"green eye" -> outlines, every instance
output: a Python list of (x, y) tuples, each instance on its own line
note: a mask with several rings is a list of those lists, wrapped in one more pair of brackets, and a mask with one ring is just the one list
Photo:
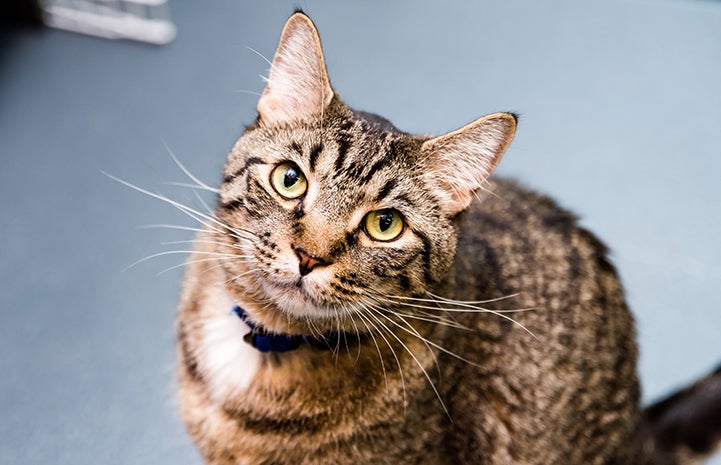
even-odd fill
[(371, 212), (366, 215), (364, 222), (364, 229), (371, 239), (386, 242), (397, 238), (403, 230), (404, 226), (403, 218), (397, 210), (391, 209), (384, 209)]
[(298, 167), (293, 163), (287, 162), (279, 165), (271, 172), (271, 183), (275, 190), (283, 197), (287, 199), (297, 199), (306, 193), (307, 189), (307, 181), (305, 177)]

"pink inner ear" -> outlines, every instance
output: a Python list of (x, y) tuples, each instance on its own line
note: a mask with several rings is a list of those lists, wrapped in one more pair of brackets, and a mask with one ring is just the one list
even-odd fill
[(443, 213), (452, 216), (467, 208), (470, 204), (472, 202), (475, 190), (465, 188), (465, 187), (443, 182), (440, 186), (446, 195), (442, 202)]
[(440, 188), (444, 192), (443, 199), (443, 209), (446, 214), (454, 215), (467, 208), (473, 200), (475, 193), (491, 175), (503, 152), (497, 152), (498, 148), (478, 143), (474, 140), (470, 141), (456, 135), (456, 136), (435, 147), (433, 170)]
[(470, 192), (461, 192), (454, 189), (451, 194), (451, 198), (455, 206), (454, 210), (459, 209), (465, 209), (471, 203), (473, 196)]
[(472, 201), (475, 193), (491, 175), (504, 152), (512, 140), (516, 128), (515, 118), (510, 114), (500, 113), (484, 117), (448, 134), (426, 141), (422, 149), (428, 154), (432, 174), (439, 186), (444, 192), (443, 199), (445, 214), (455, 214), (468, 207)]
[(302, 119), (304, 113), (301, 110), (303, 106), (301, 102), (288, 95), (284, 98), (271, 93), (272, 94), (262, 96), (258, 104), (258, 110), (263, 120), (272, 123), (277, 123), (285, 121), (290, 121)]

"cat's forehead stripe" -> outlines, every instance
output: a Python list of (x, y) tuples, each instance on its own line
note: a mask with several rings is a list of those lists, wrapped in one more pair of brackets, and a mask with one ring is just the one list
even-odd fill
[(249, 157), (241, 167), (231, 174), (224, 177), (223, 180), (224, 183), (228, 183), (232, 181), (240, 176), (251, 166), (258, 164), (262, 164), (266, 162), (258, 157)]
[(301, 146), (297, 141), (293, 141), (290, 145), (291, 150), (295, 151), (296, 152), (300, 155), (303, 155), (303, 150)]
[(381, 190), (378, 193), (374, 199), (373, 203), (378, 203), (382, 200), (386, 198), (397, 185), (397, 179), (393, 178), (388, 180)]
[(334, 163), (335, 169), (337, 171), (342, 169), (348, 151), (352, 145), (353, 139), (353, 135), (349, 130), (353, 125), (349, 123), (341, 127), (340, 131), (336, 134), (337, 152), (336, 158)]
[(323, 144), (324, 143), (320, 142), (313, 146), (310, 151), (309, 160), (309, 166), (312, 172), (314, 171), (318, 157), (323, 150)]
[(378, 171), (385, 166), (389, 164), (390, 160), (384, 157), (376, 161), (368, 170), (363, 176), (363, 177), (358, 180), (359, 183), (364, 184), (368, 183)]

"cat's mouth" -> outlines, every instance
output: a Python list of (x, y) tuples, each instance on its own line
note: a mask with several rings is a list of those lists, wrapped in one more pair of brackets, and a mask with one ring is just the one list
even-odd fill
[(317, 317), (326, 318), (333, 312), (330, 303), (320, 296), (318, 292), (301, 277), (295, 281), (288, 283), (276, 282), (269, 280), (265, 280), (262, 284), (265, 292), (271, 301), (278, 307), (296, 317)]

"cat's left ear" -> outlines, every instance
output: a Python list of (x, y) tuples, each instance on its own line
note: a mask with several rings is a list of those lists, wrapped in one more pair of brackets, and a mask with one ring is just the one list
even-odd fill
[(452, 216), (467, 208), (473, 200), (475, 193), (491, 175), (514, 136), (517, 123), (516, 115), (509, 113), (496, 113), (479, 119), (457, 130), (424, 142), (422, 150), (428, 163), (429, 174), (440, 189), (443, 210), (447, 215)]
[(319, 36), (316, 28), (308, 16), (301, 12), (297, 12), (290, 17), (284, 27), (271, 67), (267, 85), (257, 105), (261, 121), (268, 124), (277, 124), (301, 121), (320, 114), (332, 99), (333, 93), (327, 73)]

